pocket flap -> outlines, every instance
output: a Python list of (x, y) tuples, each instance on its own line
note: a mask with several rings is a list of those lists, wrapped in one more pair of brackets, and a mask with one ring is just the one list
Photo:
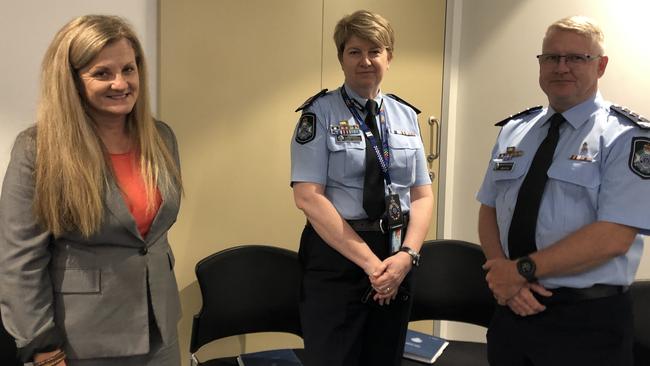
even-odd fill
[(390, 133), (388, 142), (391, 149), (416, 149), (420, 147), (421, 141), (419, 136), (407, 136), (396, 134)]
[(357, 149), (355, 150), (365, 149), (365, 141), (362, 136), (358, 136), (360, 140), (350, 141), (337, 141), (336, 136), (329, 135), (327, 139), (328, 149), (333, 152), (351, 149)]
[(101, 273), (99, 269), (87, 269), (70, 268), (66, 269), (52, 269), (52, 279), (54, 291), (58, 293), (99, 293), (101, 289), (100, 283)]
[(549, 178), (558, 180), (584, 187), (593, 189), (600, 185), (600, 174), (599, 165), (595, 162), (591, 162), (567, 160), (550, 166), (548, 173)]
[[(505, 161), (505, 162), (501, 159), (492, 159), (490, 165), (490, 169), (494, 171), (492, 175), (495, 181), (505, 181), (517, 179), (523, 176), (526, 172), (525, 170), (527, 167), (528, 162), (521, 159)], [(498, 164), (509, 166), (509, 169), (497, 168)]]

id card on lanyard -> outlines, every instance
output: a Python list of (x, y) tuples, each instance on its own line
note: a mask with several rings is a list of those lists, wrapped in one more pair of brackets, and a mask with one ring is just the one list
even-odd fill
[[(340, 88), (343, 100), (367, 138), (367, 143), (369, 143), (376, 154), (378, 163), (383, 174), (384, 180), (389, 193), (385, 198), (386, 213), (381, 220), (386, 220), (385, 223), (390, 236), (391, 254), (399, 251), (401, 244), (401, 235), (404, 220), (399, 195), (394, 193), (391, 188), (391, 181), (388, 169), (390, 165), (390, 154), (388, 142), (389, 134), (387, 127), (385, 110), (382, 102), (379, 115), (381, 130), (383, 134), (382, 149), (380, 150), (376, 139), (369, 128), (359, 114), (352, 100), (345, 90), (345, 85)], [(382, 221), (382, 228), (384, 223)]]

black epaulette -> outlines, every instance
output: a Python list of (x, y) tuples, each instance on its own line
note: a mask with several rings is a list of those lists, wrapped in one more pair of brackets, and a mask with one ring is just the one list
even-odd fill
[(650, 120), (643, 116), (639, 114), (634, 112), (628, 108), (618, 105), (611, 105), (609, 109), (629, 119), (642, 129), (650, 129)]
[(308, 107), (317, 99), (323, 95), (327, 93), (328, 89), (322, 89), (320, 92), (310, 97), (298, 108), (294, 111), (296, 112), (300, 111)]
[(413, 109), (416, 113), (416, 114), (420, 114), (421, 112), (419, 109), (409, 103), (397, 96), (393, 94), (384, 94), (387, 96), (399, 102), (408, 106)]
[(530, 114), (534, 112), (540, 111), (544, 107), (540, 106), (536, 106), (527, 109), (516, 114), (510, 116), (502, 120), (495, 124), (495, 126), (499, 126), (500, 127), (504, 126), (508, 122), (513, 119)]

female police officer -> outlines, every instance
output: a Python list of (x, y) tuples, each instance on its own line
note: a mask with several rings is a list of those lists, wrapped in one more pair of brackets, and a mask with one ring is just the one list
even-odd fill
[(419, 261), (419, 252), (431, 218), (433, 198), (414, 108), (396, 97), (380, 92), (380, 83), (391, 62), (394, 42), (393, 30), (385, 18), (367, 11), (358, 11), (338, 21), (334, 34), (339, 59), (345, 78), (344, 86), (328, 93), (324, 91), (309, 99), (298, 109), (303, 111), (296, 128), (291, 147), (292, 161), (291, 177), (296, 206), (304, 212), (308, 222), (301, 237), (300, 256), (304, 271), (300, 311), (308, 365), (399, 365), (411, 304), (409, 293), (410, 271)]

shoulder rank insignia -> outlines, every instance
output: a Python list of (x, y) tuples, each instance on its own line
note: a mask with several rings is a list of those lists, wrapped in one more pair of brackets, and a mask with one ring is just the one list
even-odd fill
[(510, 120), (530, 114), (541, 110), (544, 108), (541, 106), (535, 106), (510, 116), (502, 120), (495, 124), (495, 126), (497, 126), (501, 127), (508, 123)]
[(618, 105), (611, 105), (609, 109), (629, 119), (642, 129), (650, 129), (650, 120), (643, 116), (630, 110), (631, 109)]
[(298, 108), (294, 111), (296, 112), (300, 111), (308, 107), (317, 99), (323, 95), (327, 93), (328, 89), (322, 89), (320, 92), (310, 97)]
[(421, 112), (420, 110), (404, 100), (397, 96), (393, 94), (384, 94), (387, 96), (399, 102), (408, 106), (413, 109), (416, 113), (416, 114), (420, 114)]

